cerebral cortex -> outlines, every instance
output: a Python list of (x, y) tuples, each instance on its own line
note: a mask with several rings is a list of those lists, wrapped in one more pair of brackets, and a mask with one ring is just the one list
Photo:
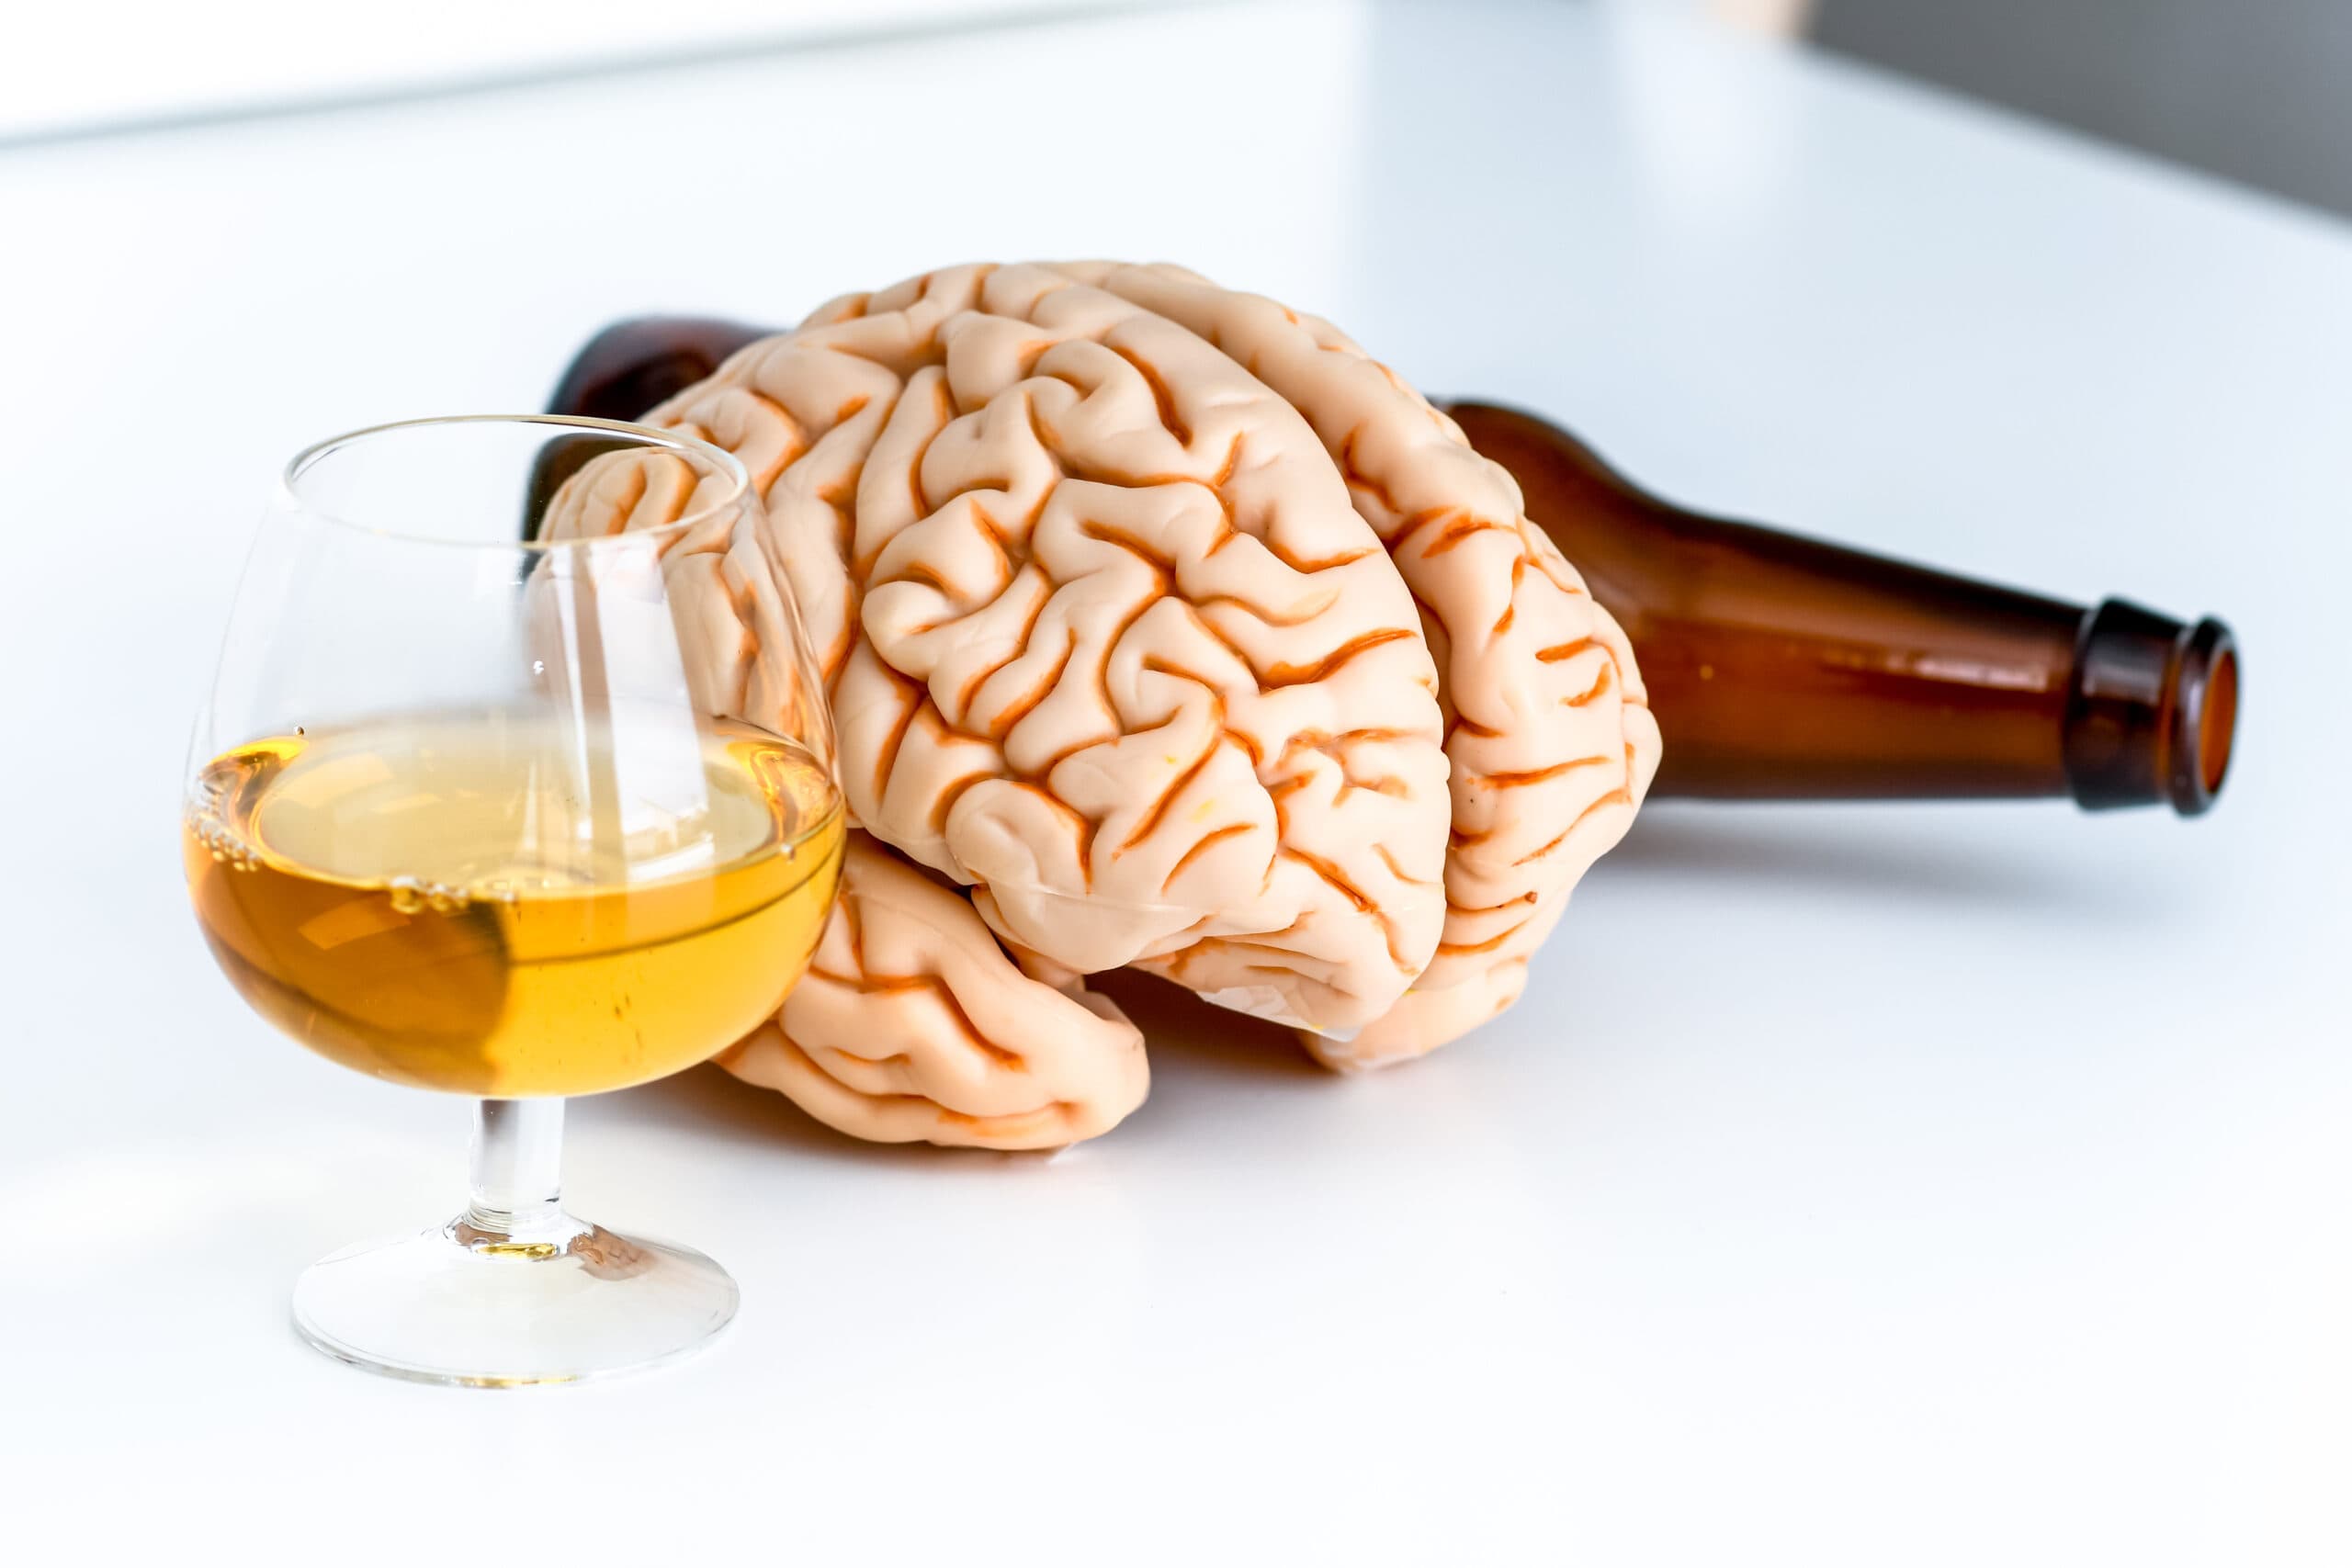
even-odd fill
[[(751, 468), (766, 513), (666, 572), (712, 709), (758, 724), (799, 696), (760, 649), (758, 584), (784, 584), (797, 602), (830, 705), (854, 843), (842, 901), (808, 981), (722, 1063), (856, 1135), (1008, 1147), (1056, 1146), (1105, 1130), (1143, 1099), (1142, 1041), (1082, 976), (1131, 965), (1293, 1029), (1330, 1066), (1373, 1066), (1441, 1045), (1509, 1008), (1581, 872), (1624, 833), (1656, 766), (1660, 744), (1625, 637), (1523, 509), (1517, 485), (1417, 392), (1328, 323), (1173, 267), (1090, 264), (956, 266), (827, 303), (797, 330), (755, 343), (646, 418), (729, 448)], [(605, 531), (680, 514), (607, 478), (608, 502), (566, 529)]]

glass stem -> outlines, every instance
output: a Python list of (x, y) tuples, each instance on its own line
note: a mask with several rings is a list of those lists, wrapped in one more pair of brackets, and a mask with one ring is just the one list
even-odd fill
[(559, 1242), (581, 1227), (560, 1210), (560, 1158), (565, 1101), (559, 1098), (525, 1100), (482, 1100), (477, 1102), (470, 1148), (470, 1194), (466, 1212), (458, 1223), (461, 1238), (474, 1244)]

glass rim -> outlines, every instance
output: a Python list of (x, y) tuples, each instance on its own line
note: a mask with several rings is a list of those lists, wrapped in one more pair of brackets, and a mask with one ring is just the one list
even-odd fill
[[(753, 488), (749, 469), (738, 457), (713, 443), (675, 431), (628, 422), (574, 415), (530, 412), (441, 415), (391, 421), (349, 430), (315, 441), (298, 451), (280, 470), (277, 484), (280, 500), (295, 514), (381, 539), (464, 550), (544, 554), (662, 541), (686, 532), (741, 503)], [(304, 473), (335, 450), (378, 436), (425, 428), (468, 424), (537, 425), (608, 434), (707, 462), (729, 480), (726, 493), (665, 525), (587, 537), (549, 539), (517, 537), (500, 540), (473, 540), (361, 524), (306, 500), (298, 487)]]

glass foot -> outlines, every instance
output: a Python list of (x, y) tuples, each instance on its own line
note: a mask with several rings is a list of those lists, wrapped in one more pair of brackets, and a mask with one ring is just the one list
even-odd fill
[(620, 1235), (570, 1219), (522, 1232), (480, 1228), (468, 1216), (425, 1234), (351, 1247), (320, 1260), (301, 1275), (292, 1298), (295, 1325), (305, 1339), (330, 1357), (369, 1371), (417, 1381), (481, 1387), (508, 1387), (569, 1382), (642, 1369), (683, 1357), (710, 1341), (734, 1317), (740, 1296), (735, 1281), (711, 1259), (691, 1249)]

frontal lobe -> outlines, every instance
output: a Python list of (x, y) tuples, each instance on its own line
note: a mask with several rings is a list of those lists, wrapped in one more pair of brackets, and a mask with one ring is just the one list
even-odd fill
[[(1148, 1082), (1140, 1034), (1110, 1001), (1085, 990), (1078, 976), (1015, 964), (962, 894), (941, 886), (863, 834), (850, 835), (839, 898), (813, 960), (776, 1016), (719, 1054), (718, 1063), (741, 1078), (779, 1090), (823, 1122), (861, 1138), (1017, 1150), (1056, 1148), (1108, 1131), (1144, 1100)], [(526, 626), (538, 658), (559, 671), (578, 648), (577, 626), (587, 617), (607, 662), (597, 680), (650, 679), (657, 688), (681, 672), (699, 712), (789, 735), (817, 734), (825, 723), (822, 701), (801, 690), (794, 629), (775, 572), (775, 551), (739, 513), (661, 536), (651, 549), (606, 554), (585, 565), (547, 559), (526, 583)], [(708, 500), (690, 466), (663, 453), (621, 452), (594, 457), (559, 490), (535, 529), (542, 538), (571, 540), (669, 528)]]
[(871, 835), (977, 892), (972, 906), (1008, 942), (1079, 974), (1138, 963), (1225, 1002), (1331, 1035), (1359, 1031), (1391, 1009), (1436, 949), (1449, 818), (1436, 673), (1415, 603), (1322, 442), (1289, 401), (1192, 329), (1048, 267), (957, 268), (828, 305), (797, 333), (753, 345), (650, 418), (705, 434), (744, 457), (768, 500), (763, 545), (794, 587), (832, 697), (846, 799)]

